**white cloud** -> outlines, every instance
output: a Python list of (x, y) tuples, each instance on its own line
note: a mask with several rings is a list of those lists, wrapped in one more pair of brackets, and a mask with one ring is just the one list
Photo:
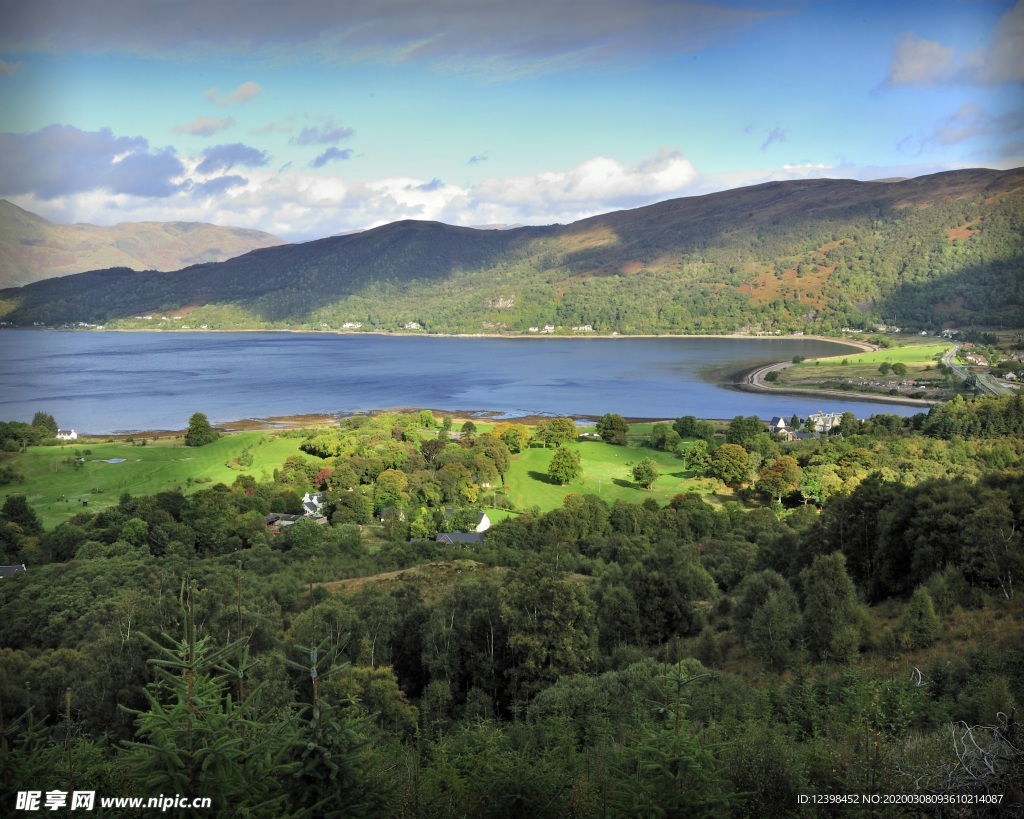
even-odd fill
[(996, 26), (990, 44), (975, 51), (957, 54), (955, 48), (932, 40), (918, 39), (914, 33), (907, 34), (899, 41), (894, 52), (887, 80), (888, 86), (932, 86), (955, 82), (985, 85), (1024, 82), (1024, 1), (1020, 1), (1002, 16)]
[(260, 95), (263, 89), (255, 82), (249, 81), (241, 84), (230, 92), (222, 93), (219, 88), (212, 88), (203, 93), (203, 97), (208, 100), (220, 106), (236, 105), (252, 101)]
[(954, 48), (933, 41), (919, 39), (912, 33), (903, 37), (897, 46), (889, 71), (888, 82), (889, 86), (909, 86), (932, 85), (949, 81), (955, 76), (957, 69)]
[(24, 63), (20, 61), (14, 62), (10, 62), (0, 59), (0, 76), (12, 76), (20, 72), (24, 67)]
[[(926, 174), (970, 165), (909, 164), (898, 167), (862, 167), (813, 161), (703, 175), (679, 151), (663, 148), (632, 165), (609, 157), (593, 157), (572, 168), (514, 177), (490, 177), (473, 186), (462, 186), (431, 178), (398, 177), (359, 182), (341, 176), (325, 176), (297, 166), (276, 169), (253, 159), (233, 164), (246, 167), (244, 176), (233, 171), (230, 163), (209, 163), (209, 152), (176, 158), (179, 174), (163, 177), (163, 186), (150, 195), (144, 187), (67, 185), (60, 189), (30, 189), (8, 197), (18, 205), (54, 221), (111, 224), (123, 221), (196, 221), (259, 229), (293, 241), (303, 241), (407, 219), (439, 221), (457, 225), (566, 223), (605, 212), (651, 204), (658, 201), (773, 181), (822, 178), (872, 179)], [(146, 143), (107, 136), (119, 152), (146, 151)], [(992, 167), (1013, 167), (1022, 161), (1018, 156), (988, 164)], [(976, 114), (967, 109), (961, 117), (962, 127), (971, 127)], [(223, 146), (246, 158), (241, 146)]]
[(232, 127), (236, 124), (234, 118), (229, 116), (221, 118), (206, 116), (200, 116), (190, 122), (174, 126), (173, 131), (177, 133), (181, 133), (199, 136), (209, 136)]
[(699, 176), (692, 163), (677, 151), (663, 148), (652, 156), (630, 166), (609, 157), (594, 157), (567, 171), (553, 171), (512, 178), (486, 178), (472, 190), (473, 201), (510, 208), (514, 217), (503, 221), (520, 221), (545, 212), (554, 214), (595, 213), (622, 207), (630, 207), (679, 194), (687, 189)]
[(977, 74), (979, 81), (989, 83), (1013, 82), (1018, 83), (1024, 82), (1024, 2), (1018, 2), (1013, 8), (1006, 12), (998, 23), (993, 41)]

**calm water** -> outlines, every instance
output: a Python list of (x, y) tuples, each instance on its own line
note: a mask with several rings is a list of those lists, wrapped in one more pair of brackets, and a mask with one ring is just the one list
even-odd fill
[(426, 407), (439, 410), (495, 411), (509, 415), (599, 415), (614, 411), (626, 416), (731, 418), (737, 415), (774, 416), (851, 409), (861, 418), (878, 411), (911, 415), (921, 410), (892, 404), (745, 393), (707, 382), (700, 375), (707, 367), (740, 369), (755, 362), (843, 353), (848, 348), (827, 342), (787, 339), (616, 338), (612, 339), (485, 339), (264, 333), (181, 334), (13, 331), (0, 331), (0, 419), (29, 421), (38, 409), (53, 414), (60, 425), (91, 434), (160, 429), (184, 429), (192, 412), (204, 412), (213, 423), (305, 413), (339, 413), (401, 407)]

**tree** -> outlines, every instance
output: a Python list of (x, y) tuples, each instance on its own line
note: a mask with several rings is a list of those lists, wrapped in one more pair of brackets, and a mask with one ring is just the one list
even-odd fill
[(31, 426), (37, 428), (45, 430), (47, 437), (55, 437), (58, 431), (58, 426), (52, 414), (40, 411), (34, 414)]
[(742, 446), (727, 443), (722, 445), (712, 453), (708, 470), (711, 475), (730, 485), (737, 485), (743, 483), (746, 479), (749, 468), (748, 454)]
[(428, 464), (432, 464), (436, 458), (448, 445), (448, 441), (438, 438), (433, 438), (422, 442), (420, 446), (420, 452)]
[(906, 364), (901, 362), (896, 362), (898, 363), (893, 364), (891, 368), (893, 374), (902, 377), (906, 375), (908, 371)]
[(406, 474), (400, 470), (390, 469), (381, 473), (377, 478), (374, 485), (374, 507), (378, 514), (389, 508), (404, 508), (409, 498), (407, 493), (408, 481)]
[(910, 647), (914, 649), (929, 647), (937, 640), (940, 634), (941, 626), (940, 621), (935, 611), (933, 601), (928, 591), (923, 586), (919, 586), (914, 592), (901, 617), (901, 631), (905, 634)]
[(150, 708), (136, 712), (137, 741), (129, 743), (128, 763), (134, 779), (152, 793), (178, 793), (191, 798), (210, 795), (217, 812), (247, 808), (258, 814), (281, 812), (289, 795), (274, 783), (289, 780), (299, 767), (291, 758), (295, 743), (291, 719), (274, 725), (259, 712), (259, 686), (249, 689), (251, 664), (243, 639), (218, 648), (198, 637), (189, 602), (186, 608), (185, 636), (176, 642), (163, 635), (171, 648), (145, 638), (160, 654), (151, 661), (157, 679), (144, 690)]
[(842, 553), (834, 552), (827, 555), (820, 555), (814, 559), (812, 565), (801, 573), (804, 590), (804, 634), (808, 647), (820, 661), (846, 662), (852, 659), (858, 648), (859, 638), (858, 629), (859, 613), (853, 584), (846, 570), (846, 560)]
[(643, 489), (650, 489), (660, 475), (657, 465), (651, 458), (644, 458), (632, 468), (632, 476), (635, 482)]
[(518, 690), (528, 696), (540, 690), (563, 676), (588, 671), (596, 660), (598, 648), (594, 604), (583, 585), (542, 559), (534, 558), (509, 576), (501, 591), (501, 617), (508, 630), (508, 646), (515, 653), (516, 664), (510, 672)]
[[(511, 463), (511, 454), (505, 442), (491, 433), (484, 433), (477, 438), (473, 446), (472, 452), (481, 454), (489, 460), (504, 483), (504, 475)], [(478, 483), (482, 481), (478, 475)]]
[(879, 373), (884, 376), (888, 374), (893, 369), (892, 365), (888, 362), (883, 362), (878, 368)]
[(781, 589), (770, 591), (764, 603), (755, 610), (750, 626), (750, 650), (758, 656), (769, 670), (778, 670), (784, 668), (789, 664), (794, 644), (799, 633), (801, 625), (799, 609), (796, 597), (787, 585)]
[(511, 453), (516, 454), (520, 452), (528, 446), (531, 436), (530, 430), (526, 425), (519, 423), (510, 423), (504, 422), (495, 425), (493, 434), (499, 437), (506, 445)]
[(28, 536), (35, 536), (43, 534), (43, 528), (40, 520), (34, 509), (28, 504), (27, 499), (24, 495), (10, 495), (5, 500), (3, 506), (0, 510), (0, 516), (5, 520), (18, 525), (22, 533)]
[(628, 431), (628, 425), (622, 416), (617, 414), (609, 413), (603, 416), (596, 424), (596, 429), (602, 440), (608, 443), (618, 445), (625, 445), (627, 442), (626, 434)]
[(538, 423), (536, 430), (536, 437), (544, 443), (545, 447), (550, 443), (557, 447), (575, 439), (577, 435), (575, 424), (571, 418), (561, 417)]
[(702, 474), (707, 467), (709, 462), (708, 447), (707, 441), (700, 439), (691, 441), (687, 446), (682, 447), (680, 451), (680, 457), (683, 462), (684, 470), (692, 469), (697, 474)]
[(830, 464), (823, 465), (811, 465), (802, 470), (802, 474), (798, 489), (802, 496), (805, 504), (812, 500), (819, 505), (842, 489), (843, 483), (837, 472), (836, 467)]
[(726, 436), (727, 443), (741, 446), (748, 450), (758, 437), (767, 433), (766, 425), (756, 416), (736, 416), (728, 425)]
[(782, 496), (787, 494), (799, 485), (802, 477), (802, 470), (794, 459), (789, 456), (782, 456), (764, 467), (759, 472), (756, 487), (759, 491), (764, 493), (777, 500), (781, 501)]
[(668, 424), (660, 423), (654, 425), (650, 437), (650, 445), (657, 449), (671, 452), (676, 450), (679, 444), (681, 439), (678, 433), (671, 427)]
[(205, 414), (198, 412), (190, 416), (188, 429), (185, 435), (184, 442), (186, 446), (197, 447), (207, 445), (219, 439), (220, 434), (213, 430)]
[(551, 479), (561, 485), (567, 484), (581, 476), (582, 472), (581, 458), (578, 452), (561, 446), (554, 454), (549, 465), (548, 474)]

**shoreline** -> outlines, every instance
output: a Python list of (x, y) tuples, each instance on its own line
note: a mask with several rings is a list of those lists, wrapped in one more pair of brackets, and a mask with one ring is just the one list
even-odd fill
[(699, 339), (727, 339), (773, 341), (794, 341), (805, 340), (835, 343), (849, 346), (862, 351), (872, 351), (878, 349), (874, 345), (853, 339), (804, 334), (762, 335), (743, 333), (695, 334), (661, 333), (629, 334), (592, 332), (566, 335), (518, 332), (514, 333), (443, 333), (378, 330), (355, 331), (338, 329), (295, 329), (273, 328), (211, 329), (115, 328), (37, 327), (3, 326), (0, 330), (29, 330), (47, 332), (151, 333), (201, 334), (268, 333), (352, 336), (379, 336), (399, 338), (536, 339)]

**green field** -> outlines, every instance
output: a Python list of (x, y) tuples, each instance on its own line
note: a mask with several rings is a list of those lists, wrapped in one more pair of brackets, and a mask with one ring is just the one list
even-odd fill
[[(547, 469), (555, 449), (531, 448), (515, 456), (505, 477), (510, 489), (507, 495), (519, 510), (537, 505), (544, 512), (561, 506), (563, 498), (569, 493), (596, 494), (610, 504), (618, 499), (635, 503), (654, 497), (662, 506), (678, 493), (695, 492), (708, 496), (715, 492), (720, 493), (716, 500), (725, 500), (728, 492), (717, 480), (694, 477), (693, 472), (684, 472), (682, 462), (672, 454), (644, 447), (617, 446), (598, 441), (585, 441), (567, 444), (581, 454), (583, 478), (563, 486), (548, 482)], [(642, 490), (634, 484), (630, 473), (633, 466), (644, 458), (650, 458), (658, 464), (661, 475), (651, 490)], [(711, 496), (707, 500), (714, 501), (717, 497)]]
[[(123, 441), (94, 443), (86, 440), (67, 445), (30, 447), (25, 453), (6, 453), (0, 456), (0, 465), (7, 466), (24, 476), (25, 481), (8, 484), (3, 488), (4, 494), (24, 494), (49, 529), (83, 509), (83, 500), (87, 501), (89, 509), (100, 510), (115, 505), (123, 491), (139, 497), (180, 487), (185, 493), (219, 482), (232, 483), (239, 474), (249, 474), (260, 480), (268, 480), (289, 455), (300, 454), (301, 437), (282, 437), (266, 432), (243, 432), (226, 436), (208, 446), (193, 448), (184, 446), (181, 438), (150, 439), (145, 447)], [(226, 464), (237, 457), (248, 444), (255, 458), (252, 466), (243, 469), (230, 467)], [(85, 461), (80, 467), (73, 465), (76, 450)], [(122, 463), (107, 463), (108, 459), (122, 459)]]
[(837, 378), (878, 377), (878, 366), (884, 362), (905, 364), (908, 369), (908, 375), (917, 376), (927, 367), (935, 368), (937, 361), (952, 345), (948, 342), (937, 342), (933, 339), (921, 339), (920, 342), (910, 342), (898, 347), (869, 352), (850, 354), (830, 358), (808, 360), (787, 368), (781, 373), (783, 380), (789, 383), (806, 380), (822, 380)]
[[(24, 476), (24, 480), (4, 486), (4, 494), (24, 494), (49, 529), (86, 508), (94, 512), (116, 505), (124, 491), (138, 497), (178, 488), (187, 493), (221, 482), (230, 484), (241, 474), (251, 475), (261, 482), (268, 481), (288, 456), (299, 454), (303, 436), (285, 437), (270, 431), (232, 433), (209, 445), (196, 448), (184, 447), (181, 437), (149, 439), (146, 445), (132, 445), (129, 441), (95, 442), (85, 440), (59, 446), (30, 447), (26, 452), (0, 454), (0, 465), (8, 466)], [(618, 499), (638, 503), (652, 497), (663, 505), (680, 492), (698, 492), (714, 502), (726, 499), (730, 492), (715, 480), (701, 478), (683, 470), (682, 462), (672, 454), (636, 445), (615, 446), (594, 440), (567, 444), (581, 454), (583, 478), (562, 487), (547, 479), (547, 470), (555, 449), (534, 447), (514, 456), (505, 477), (511, 502), (520, 510), (536, 506), (545, 511), (560, 507), (564, 496), (572, 492), (594, 494), (611, 503)], [(631, 469), (639, 460), (649, 457), (657, 463), (662, 474), (651, 490), (642, 490), (632, 482)], [(255, 461), (248, 467), (228, 466), (249, 445)], [(636, 441), (638, 433), (649, 432), (650, 424), (630, 427), (630, 441)], [(509, 513), (489, 509), (492, 520), (497, 521)], [(73, 463), (80, 457), (84, 460), (79, 467)]]

